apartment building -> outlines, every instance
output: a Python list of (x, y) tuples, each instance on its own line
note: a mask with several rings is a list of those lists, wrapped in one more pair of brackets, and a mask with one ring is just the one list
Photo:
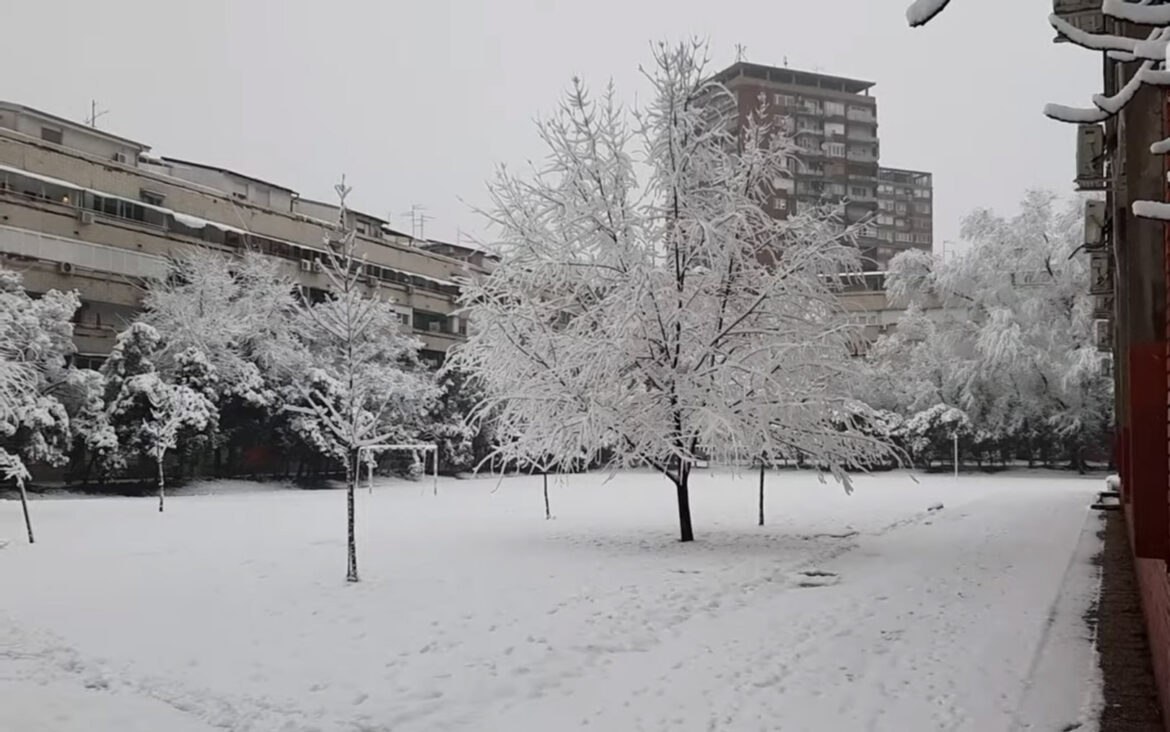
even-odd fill
[(906, 248), (933, 249), (933, 193), (932, 176), (929, 172), (880, 167), (878, 173), (877, 198), (878, 210), (875, 222), (876, 235), (878, 239), (878, 259), (885, 262)]
[[(806, 207), (843, 203), (845, 223), (862, 227), (858, 242), (868, 270), (884, 270), (888, 262), (897, 252), (913, 246), (930, 249), (930, 218), (926, 217), (927, 230), (907, 230), (926, 235), (921, 240), (899, 235), (896, 221), (881, 225), (881, 191), (904, 171), (879, 167), (880, 148), (876, 99), (871, 93), (873, 82), (739, 61), (714, 76), (735, 95), (741, 121), (763, 109), (764, 116), (792, 134), (798, 151), (790, 179), (778, 182), (779, 188), (771, 204), (771, 214), (783, 218)], [(931, 175), (915, 172), (914, 191), (925, 186), (927, 207), (930, 203)]]
[[(862, 355), (881, 336), (895, 329), (908, 307), (905, 303), (892, 301), (886, 290), (886, 271), (871, 271), (849, 277), (839, 293), (839, 297), (842, 307), (855, 324), (860, 327), (860, 337), (855, 355)], [(966, 309), (945, 306), (934, 296), (929, 296), (920, 305), (922, 314), (935, 322), (967, 319)]]
[[(258, 251), (275, 258), (307, 289), (325, 289), (326, 279), (319, 263), (326, 229), (340, 218), (336, 205), (303, 198), (292, 189), (220, 167), (150, 155), (150, 146), (20, 105), (0, 101), (0, 263), (23, 273), (26, 288), (35, 293), (51, 289), (78, 290), (83, 304), (74, 321), (79, 362), (88, 365), (98, 364), (111, 349), (115, 335), (136, 315), (146, 280), (166, 276), (167, 257), (199, 247), (227, 252)], [(356, 229), (370, 293), (392, 300), (401, 320), (424, 342), (424, 356), (436, 361), (466, 334), (466, 324), (455, 313), (459, 278), (484, 272), (492, 258), (473, 248), (415, 239), (392, 228), (384, 219), (350, 210), (348, 223)]]

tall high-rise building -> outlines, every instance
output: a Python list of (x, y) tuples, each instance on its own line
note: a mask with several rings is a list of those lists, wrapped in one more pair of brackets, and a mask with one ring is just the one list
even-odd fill
[[(736, 96), (741, 121), (763, 109), (766, 117), (783, 125), (795, 140), (797, 161), (789, 180), (782, 181), (770, 207), (774, 216), (785, 217), (806, 207), (842, 202), (845, 223), (860, 225), (858, 241), (868, 270), (881, 270), (896, 253), (910, 247), (931, 249), (931, 176), (927, 173), (881, 168), (876, 99), (871, 93), (873, 82), (738, 61), (714, 76)], [(890, 216), (886, 215), (884, 198), (890, 200)], [(901, 193), (910, 188), (911, 195), (903, 202)], [(899, 214), (897, 208), (905, 204), (908, 208)], [(899, 229), (899, 219), (909, 224)], [(887, 196), (881, 192), (888, 189), (895, 193)]]

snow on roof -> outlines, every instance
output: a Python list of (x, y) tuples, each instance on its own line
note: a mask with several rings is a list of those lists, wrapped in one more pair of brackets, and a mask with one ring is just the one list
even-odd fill
[(160, 158), (168, 163), (183, 166), (218, 172), (223, 174), (258, 183), (275, 189), (292, 193), (296, 193), (293, 189), (245, 174), (225, 168), (196, 162), (169, 157)]
[(0, 108), (28, 114), (66, 126), (86, 134), (111, 140), (146, 151), (152, 149), (148, 145), (61, 117), (45, 112), (41, 110), (16, 103), (0, 100)]

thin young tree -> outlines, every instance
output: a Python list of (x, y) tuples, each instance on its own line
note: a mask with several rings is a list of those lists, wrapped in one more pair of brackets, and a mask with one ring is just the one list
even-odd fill
[(853, 329), (842, 317), (832, 288), (836, 278), (858, 266), (853, 236), (831, 211), (804, 208), (783, 221), (770, 215), (770, 200), (792, 164), (792, 143), (755, 113), (741, 124), (733, 94), (708, 78), (704, 45), (693, 42), (654, 48), (653, 99), (630, 118), (615, 102), (612, 88), (597, 102), (577, 80), (557, 113), (538, 127), (548, 151), (546, 163), (522, 179), (502, 168), (490, 187), (501, 262), (490, 275), (467, 283), (463, 298), (474, 332), (452, 358), (480, 380), (487, 394), (477, 412), (495, 419), (500, 444), (494, 455), (510, 460), (545, 454), (561, 469), (577, 464), (649, 465), (667, 476), (674, 485), (682, 541), (694, 539), (689, 493), (692, 468), (698, 459), (800, 451), (851, 488), (846, 470), (886, 454), (888, 446), (857, 433), (837, 431), (830, 422), (831, 406), (841, 400), (839, 376), (853, 368), (845, 355)]
[(214, 416), (214, 405), (201, 393), (184, 385), (170, 384), (163, 381), (154, 373), (132, 377), (130, 388), (144, 395), (149, 406), (149, 415), (141, 427), (141, 439), (144, 447), (155, 463), (157, 473), (158, 495), (158, 512), (164, 512), (165, 484), (164, 462), (167, 452), (177, 447), (179, 438), (183, 432), (197, 433), (206, 429)]
[(361, 448), (411, 441), (420, 431), (438, 392), (431, 374), (419, 366), (417, 355), (421, 342), (399, 332), (399, 319), (389, 302), (367, 294), (364, 262), (346, 202), (351, 189), (343, 180), (335, 187), (340, 205), (338, 226), (327, 235), (320, 262), (329, 287), (325, 299), (315, 303), (305, 296), (299, 305), (298, 337), (302, 351), (300, 359), (309, 372), (295, 382), (301, 401), (289, 408), (299, 415), (293, 425), (313, 446), (344, 464), (347, 496), (347, 582), (359, 582), (355, 529), (355, 495)]

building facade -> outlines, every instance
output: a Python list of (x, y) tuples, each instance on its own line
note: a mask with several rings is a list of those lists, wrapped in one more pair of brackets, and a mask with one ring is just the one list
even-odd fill
[[(807, 207), (842, 204), (845, 223), (859, 226), (858, 242), (867, 270), (884, 270), (890, 258), (908, 248), (932, 249), (932, 176), (928, 173), (881, 167), (876, 98), (871, 93), (873, 82), (785, 68), (738, 62), (714, 76), (735, 95), (741, 122), (762, 111), (764, 118), (792, 134), (796, 147), (796, 161), (789, 179), (777, 182), (778, 191), (770, 203), (773, 216), (786, 217)], [(905, 204), (906, 211), (897, 212)]]
[(878, 172), (878, 183), (876, 189), (878, 208), (874, 225), (877, 240), (877, 259), (884, 264), (898, 253), (909, 248), (933, 250), (933, 194), (932, 175), (927, 172), (881, 167)]
[[(19, 105), (0, 102), (0, 263), (23, 274), (25, 287), (34, 294), (52, 289), (78, 291), (83, 304), (74, 321), (79, 364), (93, 367), (110, 351), (116, 334), (138, 313), (145, 280), (166, 276), (168, 257), (199, 247), (236, 254), (251, 249), (275, 258), (305, 288), (325, 289), (326, 279), (320, 267), (325, 231), (339, 220), (338, 207), (301, 197), (292, 189), (221, 168), (177, 159), (151, 157), (148, 146)], [(392, 300), (402, 320), (424, 343), (424, 356), (436, 361), (466, 334), (466, 324), (455, 313), (459, 278), (481, 273), (492, 263), (482, 252), (464, 247), (416, 240), (391, 228), (385, 220), (350, 210), (348, 223), (356, 229), (370, 293)]]

